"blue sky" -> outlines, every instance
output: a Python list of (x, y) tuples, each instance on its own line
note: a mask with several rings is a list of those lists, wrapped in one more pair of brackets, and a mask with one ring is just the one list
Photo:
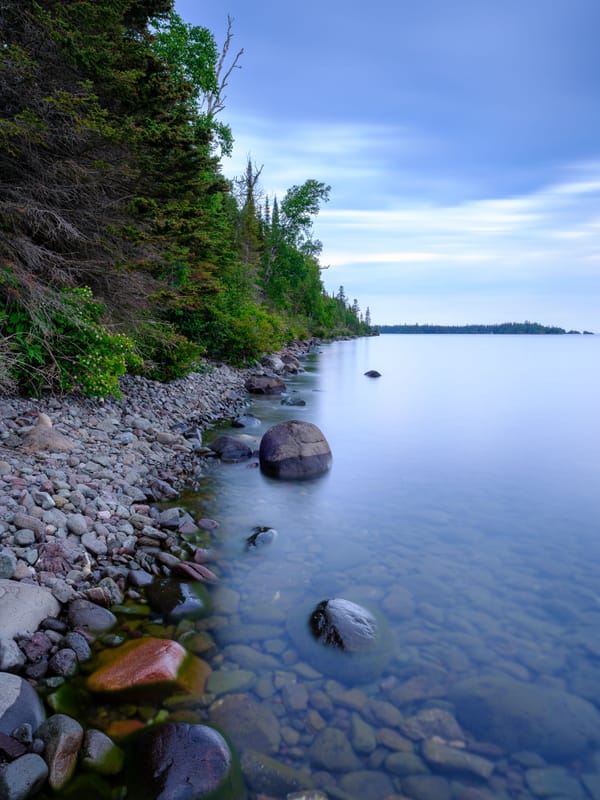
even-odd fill
[(300, 4), (269, 0), (176, 0), (176, 9), (186, 22), (207, 26), (222, 43), (229, 14), (233, 19), (233, 50), (244, 48), (240, 69), (231, 76), (223, 119), (231, 125), (235, 140), (234, 155), (223, 163), (229, 177), (242, 174), (248, 155), (262, 170), (263, 191), (283, 197), (287, 188), (313, 177), (331, 185), (331, 199), (315, 220), (315, 233), (323, 243), (323, 281), (330, 292), (341, 286), (379, 323), (409, 322), (454, 324), (529, 320), (600, 332), (600, 4), (599, 0), (375, 0), (359, 6), (336, 0), (305, 0)]

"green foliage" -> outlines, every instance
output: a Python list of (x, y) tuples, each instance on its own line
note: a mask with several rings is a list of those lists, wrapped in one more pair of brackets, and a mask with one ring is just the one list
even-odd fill
[(201, 357), (203, 352), (202, 348), (177, 332), (172, 324), (164, 322), (145, 322), (138, 326), (132, 335), (136, 344), (136, 351), (141, 359), (141, 363), (135, 371), (147, 378), (160, 381), (167, 381), (182, 377), (198, 366)]
[(118, 378), (128, 369), (164, 381), (193, 370), (202, 354), (244, 364), (292, 338), (364, 331), (356, 309), (324, 293), (318, 258), (322, 245), (313, 235), (312, 222), (331, 189), (314, 178), (290, 189), (282, 201), (261, 207), (260, 171), (250, 164), (236, 191), (223, 176), (218, 154), (230, 152), (233, 137), (227, 124), (216, 119), (224, 107), (224, 90), (242, 52), (230, 58), (231, 21), (220, 53), (210, 30), (185, 23), (173, 10), (173, 0), (3, 0), (0, 17), (0, 263), (0, 392), (14, 379), (23, 392), (79, 390), (90, 396), (119, 395)]
[(105, 308), (94, 299), (90, 289), (82, 287), (62, 292), (62, 303), (45, 309), (45, 316), (32, 316), (20, 305), (10, 301), (0, 315), (0, 332), (3, 338), (10, 342), (14, 356), (12, 374), (20, 389), (29, 394), (39, 395), (44, 390), (63, 392), (78, 390), (91, 397), (120, 396), (118, 380), (126, 371), (141, 366), (141, 360), (136, 353), (132, 339), (125, 335), (108, 331), (99, 322)]

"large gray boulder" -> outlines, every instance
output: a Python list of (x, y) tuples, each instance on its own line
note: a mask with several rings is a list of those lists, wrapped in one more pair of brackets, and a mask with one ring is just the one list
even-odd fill
[(259, 451), (260, 466), (265, 473), (274, 477), (290, 480), (298, 480), (315, 477), (327, 471), (331, 467), (332, 455), (330, 447), (324, 435), (317, 426), (309, 422), (297, 420), (289, 420), (271, 427), (262, 438)]
[(573, 694), (554, 688), (536, 685), (498, 676), (471, 678), (456, 684), (450, 692), (450, 699), (455, 704), (457, 717), (460, 723), (479, 738), (497, 744), (510, 751), (531, 750), (550, 760), (567, 760), (580, 754), (590, 747), (600, 745), (600, 713), (592, 704)]
[(34, 731), (45, 719), (45, 713), (43, 705), (37, 693), (29, 683), (16, 675), (7, 673), (0, 673), (0, 732), (10, 735), (14, 729), (25, 723), (29, 724)]
[(60, 605), (47, 588), (36, 585), (10, 580), (0, 579), (0, 630), (3, 638), (14, 638), (17, 634), (34, 633), (46, 617), (56, 617), (60, 611)]

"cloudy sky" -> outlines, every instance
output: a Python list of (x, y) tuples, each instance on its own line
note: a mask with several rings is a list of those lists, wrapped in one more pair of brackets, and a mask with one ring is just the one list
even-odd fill
[(323, 279), (329, 292), (340, 286), (381, 324), (403, 322), (462, 324), (529, 320), (571, 328), (600, 330), (600, 0), (372, 0), (362, 5), (340, 0), (303, 0), (302, 4), (275, 0), (176, 0), (176, 9), (186, 22), (207, 26), (222, 43), (229, 14), (233, 19), (233, 51), (243, 47), (242, 67), (231, 76), (223, 120), (230, 124), (236, 141), (234, 155), (223, 164), (226, 175), (242, 174), (248, 154), (262, 170), (263, 190), (282, 197), (288, 187), (312, 178), (331, 184), (331, 198), (315, 221), (316, 235), (323, 241)]

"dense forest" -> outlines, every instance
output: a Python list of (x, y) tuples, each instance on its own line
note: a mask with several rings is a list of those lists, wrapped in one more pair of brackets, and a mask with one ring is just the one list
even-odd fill
[(118, 379), (126, 370), (164, 381), (185, 374), (205, 356), (242, 364), (295, 338), (366, 333), (369, 327), (355, 300), (351, 305), (342, 288), (334, 297), (324, 292), (319, 263), (321, 244), (313, 235), (312, 220), (329, 197), (330, 187), (312, 178), (292, 187), (280, 198), (263, 196), (259, 182), (261, 170), (249, 160), (245, 173), (232, 182), (223, 177), (222, 162), (231, 151), (234, 134), (224, 120), (225, 88), (241, 64), (242, 51), (233, 52), (231, 20), (224, 44), (219, 48), (210, 30), (185, 23), (174, 11), (170, 0), (4, 0), (0, 7), (0, 389), (31, 392), (79, 390), (91, 396), (118, 395)]
[[(480, 324), (474, 324), (458, 326), (423, 324), (425, 325), (413, 324), (383, 325), (379, 326), (380, 333), (419, 334), (540, 334), (563, 334), (568, 333), (565, 329), (554, 326), (546, 326), (533, 322), (526, 321), (522, 323), (507, 323), (486, 325)], [(567, 331), (571, 333), (578, 333), (578, 331)]]

